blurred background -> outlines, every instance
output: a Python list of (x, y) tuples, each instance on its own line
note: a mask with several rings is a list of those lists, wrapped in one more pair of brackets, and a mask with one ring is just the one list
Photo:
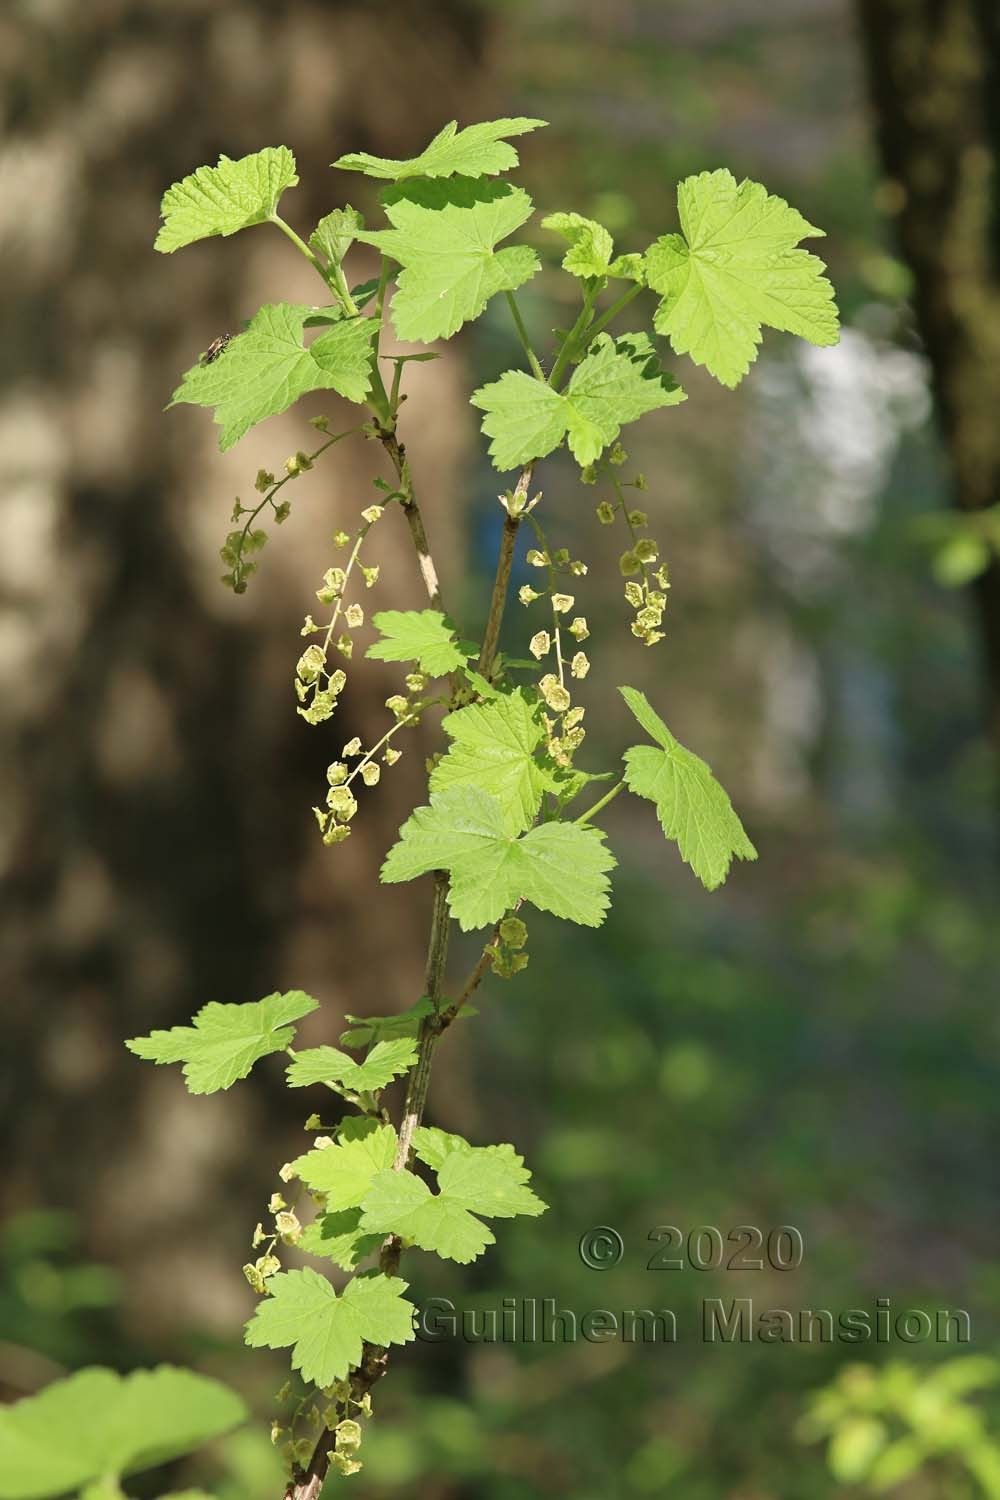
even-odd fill
[[(313, 437), (300, 412), (266, 422), (223, 460), (204, 412), (162, 409), (182, 369), (265, 300), (315, 300), (308, 267), (267, 228), (163, 257), (152, 252), (162, 189), (200, 164), (287, 142), (302, 177), (282, 208), (300, 233), (344, 199), (374, 212), (372, 184), (327, 170), (344, 150), (413, 155), (445, 121), (538, 114), (552, 125), (521, 142), (522, 180), (542, 211), (573, 208), (606, 221), (624, 251), (676, 227), (677, 178), (720, 165), (762, 181), (817, 222), (847, 327), (839, 348), (819, 351), (773, 334), (736, 394), (675, 362), (691, 400), (629, 432), (630, 462), (649, 476), (648, 513), (673, 577), (666, 640), (648, 651), (630, 636), (616, 554), (570, 464), (545, 463), (548, 531), (591, 565), (575, 594), (592, 627), (590, 766), (610, 765), (630, 731), (600, 684), (632, 682), (724, 780), (761, 854), (712, 896), (698, 888), (643, 806), (613, 805), (617, 905), (599, 933), (532, 920), (528, 974), (484, 987), (478, 1019), (449, 1033), (432, 1084), (430, 1121), (477, 1141), (514, 1140), (552, 1206), (546, 1217), (503, 1225), (495, 1249), (466, 1271), (413, 1251), (405, 1268), (417, 1298), (449, 1294), (461, 1308), (532, 1295), (575, 1309), (673, 1306), (682, 1329), (677, 1346), (420, 1344), (394, 1358), (355, 1493), (378, 1500), (676, 1495), (688, 1500), (781, 1500), (893, 1490), (909, 1500), (999, 1494), (994, 1353), (999, 1352), (997, 779), (1000, 731), (1000, 20), (992, 0), (402, 0), (7, 0), (0, 14), (0, 255), (6, 328), (0, 350), (0, 677), (3, 705), (4, 1180), (0, 1237), (0, 1394), (12, 1400), (83, 1364), (189, 1363), (230, 1380), (262, 1419), (166, 1480), (203, 1482), (226, 1500), (274, 1500), (280, 1488), (265, 1429), (283, 1360), (240, 1352), (240, 1327), (254, 1300), (239, 1271), (280, 1165), (301, 1149), (302, 1108), (267, 1063), (231, 1094), (190, 1099), (176, 1071), (138, 1064), (121, 1038), (187, 1020), (198, 1006), (301, 986), (323, 1001), (307, 1039), (335, 1040), (343, 1014), (400, 1010), (419, 994), (429, 890), (377, 889), (377, 865), (418, 791), (433, 725), (364, 807), (348, 844), (323, 850), (309, 809), (342, 742), (379, 724), (398, 674), (377, 662), (357, 668), (333, 724), (311, 729), (293, 711), (300, 622), (333, 555), (328, 536), (373, 500), (379, 456), (348, 443), (294, 487), (292, 514), (239, 599), (217, 582), (233, 498)], [(522, 358), (501, 298), (434, 363), (416, 367), (402, 419), (450, 607), (470, 635), (479, 628), (500, 513), (467, 393)], [(696, 1334), (699, 1301), (750, 1295), (758, 1307), (965, 1307), (970, 1346), (704, 1345)], [(647, 1271), (650, 1229), (796, 1225), (806, 1250), (795, 1272)], [(383, 578), (371, 599), (421, 606), (419, 581), (398, 516), (378, 529)], [(554, 244), (521, 302), (539, 349), (565, 316)], [(615, 1226), (626, 1252), (614, 1270), (588, 1270), (576, 1246), (592, 1225)], [(535, 624), (515, 604), (505, 640), (520, 655)], [(914, 1436), (907, 1461), (877, 1468), (887, 1442)]]

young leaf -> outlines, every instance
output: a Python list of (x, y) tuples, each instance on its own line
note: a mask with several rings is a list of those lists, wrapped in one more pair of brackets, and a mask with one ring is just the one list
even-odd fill
[(168, 189), (161, 200), (161, 216), (164, 221), (155, 241), (155, 249), (167, 254), (205, 237), (228, 236), (244, 228), (266, 221), (274, 214), (283, 191), (298, 183), (295, 158), (286, 146), (262, 150), (235, 161), (221, 155), (217, 167), (203, 166)]
[(423, 996), (405, 1011), (386, 1017), (359, 1017), (348, 1014), (344, 1018), (351, 1024), (349, 1029), (341, 1034), (340, 1040), (343, 1045), (357, 1049), (370, 1045), (373, 1041), (394, 1039), (398, 1037), (416, 1037), (423, 1017), (433, 1012), (435, 1006), (428, 996)]
[(335, 1084), (354, 1093), (378, 1091), (385, 1087), (391, 1080), (409, 1070), (416, 1058), (416, 1045), (410, 1038), (380, 1041), (361, 1063), (332, 1046), (321, 1046), (299, 1052), (287, 1068), (287, 1083), (294, 1088), (319, 1083)]
[(608, 230), (598, 223), (574, 212), (549, 214), (542, 222), (542, 227), (560, 234), (570, 243), (562, 262), (562, 268), (581, 279), (600, 278), (617, 278), (634, 280), (641, 284), (644, 280), (644, 264), (642, 255), (628, 254), (613, 259), (613, 240)]
[(375, 1178), (362, 1206), (362, 1227), (376, 1233), (396, 1233), (424, 1249), (464, 1264), (476, 1258), (495, 1238), (474, 1214), (490, 1217), (538, 1216), (547, 1206), (525, 1185), (531, 1174), (510, 1145), (476, 1148), (456, 1136), (446, 1136), (444, 1132), (418, 1130), (413, 1141), (418, 1155), (435, 1166), (439, 1187), (436, 1195), (413, 1172), (382, 1172)]
[(366, 653), (368, 658), (386, 661), (415, 661), (421, 670), (431, 676), (443, 676), (463, 666), (468, 656), (455, 639), (454, 627), (439, 611), (428, 609), (419, 611), (388, 610), (375, 614), (371, 621), (383, 638), (370, 645)]
[(402, 266), (392, 304), (392, 323), (402, 340), (427, 343), (452, 336), (466, 321), (478, 317), (494, 293), (519, 287), (536, 273), (539, 263), (535, 252), (525, 246), (494, 248), (532, 215), (532, 201), (522, 189), (482, 179), (463, 178), (453, 181), (421, 181), (389, 190), (384, 201), (392, 229), (361, 232), (358, 238), (374, 245)]
[(354, 1271), (362, 1259), (379, 1249), (384, 1236), (365, 1232), (360, 1228), (361, 1212), (358, 1208), (319, 1214), (315, 1220), (304, 1228), (298, 1242), (298, 1249), (315, 1256), (327, 1258), (346, 1271)]
[(619, 689), (634, 716), (660, 748), (646, 745), (632, 747), (625, 753), (627, 786), (635, 793), (654, 802), (665, 837), (677, 842), (681, 855), (708, 890), (716, 889), (726, 879), (733, 856), (747, 861), (758, 857), (726, 793), (705, 762), (679, 744), (642, 694), (629, 686)]
[(403, 1297), (408, 1284), (398, 1278), (377, 1274), (355, 1276), (338, 1296), (331, 1284), (315, 1270), (307, 1268), (277, 1273), (268, 1279), (268, 1295), (263, 1298), (245, 1327), (245, 1342), (249, 1347), (292, 1348), (291, 1368), (300, 1371), (305, 1383), (325, 1387), (346, 1376), (349, 1369), (360, 1364), (363, 1342), (383, 1346), (413, 1341), (414, 1306)]
[(294, 1038), (293, 1022), (315, 1010), (319, 1003), (301, 991), (273, 994), (257, 1002), (241, 1004), (208, 1003), (194, 1016), (192, 1026), (178, 1026), (127, 1040), (125, 1046), (138, 1056), (158, 1064), (184, 1062), (183, 1074), (190, 1094), (206, 1094), (229, 1088), (236, 1081), (248, 1075), (255, 1062), (269, 1054), (285, 1050)]
[(353, 243), (358, 232), (364, 228), (364, 217), (349, 204), (331, 211), (319, 221), (309, 240), (310, 247), (318, 254), (322, 255), (331, 265), (339, 266)]
[(378, 157), (365, 153), (350, 153), (333, 162), (334, 167), (362, 172), (371, 177), (396, 181), (416, 177), (441, 178), (459, 174), (470, 177), (492, 176), (516, 167), (519, 159), (516, 150), (505, 142), (504, 138), (523, 134), (544, 126), (547, 122), (535, 119), (520, 117), (475, 124), (459, 131), (456, 120), (447, 124), (418, 157), (402, 160)]
[(358, 1121), (358, 1133), (334, 1144), (322, 1146), (302, 1155), (291, 1164), (293, 1171), (309, 1187), (326, 1195), (326, 1209), (332, 1212), (359, 1206), (372, 1180), (378, 1172), (392, 1165), (396, 1150), (396, 1136), (392, 1126)]
[(163, 1366), (151, 1371), (138, 1370), (125, 1377), (102, 1367), (87, 1368), (52, 1384), (38, 1394), (0, 1408), (0, 1500), (36, 1500), (64, 1494), (101, 1477), (118, 1478), (159, 1465), (190, 1452), (243, 1421), (247, 1414), (241, 1398), (217, 1381), (184, 1369)]
[(453, 743), (430, 775), (430, 792), (439, 793), (456, 786), (470, 786), (483, 790), (517, 811), (524, 828), (530, 825), (538, 811), (544, 790), (557, 790), (551, 775), (536, 757), (545, 735), (536, 711), (520, 692), (501, 696), (454, 711), (446, 716), (441, 724)]
[(590, 352), (575, 371), (564, 394), (558, 393), (521, 371), (507, 371), (497, 382), (478, 388), (470, 402), (485, 412), (481, 430), (493, 440), (489, 449), (496, 468), (505, 472), (551, 452), (566, 437), (576, 460), (583, 466), (595, 462), (604, 448), (614, 441), (623, 425), (656, 408), (677, 404), (686, 399), (685, 394), (661, 369), (648, 337), (640, 333), (613, 338), (604, 332), (595, 339)]
[(363, 318), (344, 319), (334, 324), (306, 347), (303, 342), (303, 324), (315, 309), (282, 303), (261, 307), (244, 333), (234, 337), (213, 362), (196, 364), (184, 374), (181, 386), (174, 392), (170, 405), (185, 403), (216, 407), (214, 421), (221, 426), (220, 449), (225, 452), (259, 421), (286, 410), (302, 395), (312, 390), (332, 389), (349, 400), (362, 402), (371, 381), (370, 359), (374, 320)]
[(599, 830), (568, 823), (550, 823), (527, 829), (523, 809), (507, 806), (479, 788), (458, 785), (432, 796), (430, 806), (418, 807), (400, 830), (400, 840), (389, 852), (380, 874), (383, 882), (405, 881), (438, 868), (450, 871), (449, 907), (464, 931), (492, 924), (521, 898), (541, 909), (583, 925), (598, 926), (603, 920), (609, 902), (606, 872), (616, 865)]
[(678, 205), (683, 235), (667, 234), (646, 251), (647, 281), (663, 298), (653, 320), (658, 332), (668, 335), (676, 354), (686, 354), (730, 388), (738, 384), (756, 357), (764, 325), (801, 336), (815, 345), (830, 346), (838, 341), (839, 320), (833, 292), (821, 260), (796, 245), (803, 238), (823, 235), (780, 197), (769, 195), (763, 186), (745, 179), (741, 184), (725, 169), (687, 178), (678, 187)]

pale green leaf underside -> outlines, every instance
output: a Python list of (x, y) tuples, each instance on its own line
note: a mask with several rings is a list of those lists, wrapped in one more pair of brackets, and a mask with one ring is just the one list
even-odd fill
[(213, 362), (196, 364), (184, 374), (181, 386), (174, 392), (170, 405), (188, 403), (215, 408), (214, 420), (222, 429), (219, 448), (226, 452), (255, 424), (290, 407), (303, 393), (330, 388), (354, 403), (363, 400), (371, 381), (370, 354), (375, 320), (364, 318), (343, 319), (315, 338), (307, 348), (303, 341), (304, 320), (314, 312), (310, 307), (281, 303), (262, 306), (244, 332), (233, 339)]
[(801, 239), (822, 234), (787, 203), (748, 179), (739, 184), (727, 169), (687, 178), (678, 188), (678, 204), (683, 233), (664, 236), (646, 251), (647, 283), (663, 297), (653, 320), (658, 331), (668, 336), (676, 353), (687, 354), (727, 386), (736, 386), (756, 357), (763, 325), (795, 334), (819, 346), (837, 343), (839, 322), (832, 286), (824, 276), (825, 264), (811, 253), (796, 247)]
[(472, 786), (454, 786), (432, 797), (430, 806), (418, 807), (400, 830), (400, 840), (388, 853), (380, 878), (389, 883), (408, 880), (437, 868), (450, 871), (449, 907), (465, 932), (493, 923), (521, 898), (554, 915), (591, 927), (602, 923), (609, 902), (607, 873), (616, 863), (597, 829), (553, 822), (525, 830), (523, 812)]
[(469, 656), (456, 641), (453, 627), (439, 611), (427, 609), (420, 611), (383, 611), (374, 615), (372, 622), (383, 638), (371, 645), (365, 654), (369, 658), (386, 661), (415, 661), (421, 670), (431, 676), (443, 676), (463, 666)]
[(635, 793), (654, 802), (665, 837), (677, 842), (681, 856), (708, 889), (715, 889), (725, 880), (734, 856), (747, 861), (758, 857), (726, 792), (703, 760), (680, 745), (640, 692), (628, 687), (620, 689), (632, 713), (658, 744), (631, 747), (625, 754), (627, 786)]
[(244, 228), (265, 221), (273, 215), (284, 190), (297, 184), (296, 163), (291, 151), (282, 146), (262, 150), (235, 161), (222, 155), (216, 167), (204, 166), (169, 188), (162, 199), (161, 214), (164, 221), (155, 240), (155, 249), (168, 253), (206, 237), (230, 235)]
[(397, 1234), (424, 1249), (464, 1264), (476, 1258), (495, 1238), (474, 1214), (496, 1217), (537, 1216), (547, 1207), (526, 1185), (531, 1175), (511, 1146), (474, 1148), (461, 1138), (432, 1130), (417, 1130), (414, 1143), (418, 1156), (433, 1163), (438, 1177), (436, 1194), (411, 1172), (384, 1171), (375, 1178), (362, 1206), (362, 1227), (373, 1232)]
[(338, 1297), (332, 1285), (314, 1269), (307, 1268), (274, 1274), (268, 1281), (268, 1292), (245, 1327), (245, 1341), (250, 1347), (293, 1348), (291, 1363), (307, 1383), (325, 1387), (345, 1377), (349, 1369), (360, 1364), (363, 1342), (384, 1346), (412, 1341), (414, 1307), (403, 1296), (408, 1284), (399, 1279), (378, 1274), (355, 1276)]
[(359, 171), (376, 178), (396, 181), (416, 177), (441, 178), (459, 174), (469, 177), (492, 176), (516, 167), (519, 159), (516, 151), (504, 138), (523, 134), (544, 126), (547, 122), (533, 118), (518, 117), (479, 123), (459, 130), (456, 121), (448, 123), (417, 157), (399, 160), (375, 156), (368, 153), (349, 153), (332, 164), (341, 169)]
[(374, 1126), (365, 1121), (366, 1131), (333, 1144), (319, 1147), (297, 1158), (291, 1165), (294, 1172), (307, 1186), (326, 1195), (326, 1208), (330, 1212), (359, 1207), (374, 1176), (380, 1171), (391, 1166), (396, 1153), (396, 1134), (390, 1125)]
[(613, 337), (601, 333), (573, 375), (565, 392), (561, 394), (522, 371), (507, 371), (498, 381), (475, 390), (470, 401), (485, 413), (481, 429), (492, 441), (489, 450), (495, 466), (502, 471), (516, 468), (555, 449), (565, 437), (574, 456), (583, 467), (595, 461), (618, 436), (621, 426), (654, 409), (677, 404), (686, 399), (684, 391), (662, 372), (648, 337), (642, 333)]
[(186, 1454), (243, 1421), (247, 1414), (241, 1398), (217, 1381), (184, 1369), (162, 1366), (154, 1370), (134, 1372), (124, 1377), (101, 1367), (88, 1368), (55, 1382), (37, 1395), (0, 1408), (0, 1500), (33, 1500), (62, 1495), (103, 1476), (121, 1477)]
[(408, 1070), (416, 1058), (416, 1044), (411, 1038), (379, 1041), (364, 1060), (359, 1062), (338, 1049), (327, 1045), (299, 1052), (288, 1067), (286, 1075), (289, 1086), (294, 1088), (323, 1083), (332, 1084), (355, 1093), (377, 1091)]
[(441, 725), (453, 742), (431, 773), (430, 788), (432, 795), (457, 786), (471, 786), (486, 792), (517, 811), (521, 827), (529, 827), (539, 808), (544, 790), (557, 790), (549, 771), (536, 758), (544, 733), (532, 705), (518, 692), (462, 708), (447, 715)]
[(384, 1236), (365, 1232), (360, 1228), (361, 1212), (357, 1207), (339, 1211), (322, 1213), (310, 1224), (305, 1227), (298, 1242), (298, 1248), (307, 1253), (328, 1259), (345, 1271), (353, 1271), (362, 1260), (379, 1249)]
[(580, 279), (603, 278), (617, 278), (633, 280), (642, 283), (644, 279), (644, 263), (642, 255), (630, 254), (614, 257), (612, 236), (606, 228), (597, 222), (573, 212), (559, 212), (547, 216), (542, 222), (542, 227), (558, 233), (570, 244), (562, 262), (563, 269)]
[(319, 1003), (299, 990), (282, 994), (277, 992), (257, 1002), (241, 1004), (209, 1003), (194, 1016), (192, 1026), (180, 1026), (127, 1040), (125, 1045), (136, 1055), (159, 1064), (182, 1062), (187, 1089), (193, 1094), (206, 1094), (229, 1088), (236, 1081), (248, 1075), (255, 1062), (269, 1054), (285, 1050), (294, 1038), (293, 1022), (315, 1010)]
[(464, 178), (449, 181), (419, 181), (386, 193), (386, 213), (392, 229), (359, 233), (358, 238), (374, 245), (401, 266), (392, 306), (392, 323), (400, 339), (425, 343), (452, 336), (465, 322), (479, 316), (490, 297), (503, 290), (513, 290), (534, 275), (539, 263), (534, 251), (521, 245), (496, 250), (497, 243), (522, 225), (532, 214), (532, 201), (525, 192), (506, 183)]

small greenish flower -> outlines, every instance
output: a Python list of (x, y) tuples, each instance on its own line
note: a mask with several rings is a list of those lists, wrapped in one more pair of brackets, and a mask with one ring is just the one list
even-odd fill
[(630, 549), (621, 555), (619, 564), (622, 575), (627, 577), (641, 572), (641, 562), (636, 552)]
[(287, 1208), (287, 1204), (280, 1192), (274, 1192), (269, 1200), (267, 1207), (269, 1213), (275, 1214)]
[(555, 712), (561, 713), (568, 709), (571, 704), (570, 694), (560, 682), (555, 674), (549, 673), (542, 677), (538, 685), (540, 693), (548, 706)]
[(641, 607), (644, 601), (645, 596), (641, 585), (631, 581), (625, 584), (625, 597), (628, 603), (637, 609)]
[(502, 942), (510, 948), (519, 949), (523, 947), (527, 939), (527, 929), (524, 921), (515, 916), (507, 916), (500, 922), (499, 935)]
[(569, 632), (579, 643), (588, 638), (590, 634), (585, 617), (578, 616), (573, 619), (568, 628)]
[(536, 633), (529, 642), (529, 650), (536, 659), (540, 659), (547, 654), (551, 646), (551, 638), (548, 631), (543, 630)]
[(276, 479), (274, 475), (264, 469), (260, 469), (257, 475), (254, 483), (254, 487), (257, 492), (262, 494), (265, 493), (277, 483)]
[(579, 705), (566, 714), (563, 723), (564, 730), (570, 731), (579, 725), (582, 721), (585, 715), (585, 708)]
[(530, 565), (536, 567), (545, 567), (549, 565), (549, 559), (547, 554), (536, 548), (528, 549), (526, 556), (526, 562)]
[(634, 488), (640, 491), (644, 491), (648, 489), (648, 484), (647, 477), (642, 473), (638, 473), (633, 480), (633, 484)]
[(658, 544), (651, 538), (646, 537), (639, 540), (635, 545), (635, 552), (642, 563), (652, 563), (657, 560), (659, 553)]
[(589, 570), (587, 564), (581, 560), (572, 560), (569, 566), (570, 571), (573, 576), (586, 576)]
[(521, 604), (526, 606), (537, 600), (541, 595), (528, 585), (523, 585), (518, 592), (518, 597)]
[(349, 787), (345, 786), (335, 786), (330, 788), (327, 797), (327, 804), (337, 820), (341, 822), (350, 822), (357, 810), (357, 802)]
[(360, 774), (365, 785), (369, 787), (375, 786), (378, 782), (380, 778), (380, 768), (374, 761), (369, 761), (362, 765)]
[(337, 640), (335, 644), (337, 649), (346, 659), (350, 659), (352, 655), (354, 647), (353, 639), (348, 634), (342, 634)]
[(613, 524), (615, 517), (615, 510), (609, 502), (603, 501), (596, 507), (596, 516), (601, 525), (609, 525)]
[(287, 1245), (295, 1245), (301, 1236), (302, 1227), (295, 1213), (291, 1211), (283, 1211), (276, 1216), (276, 1229), (283, 1243)]
[(406, 675), (404, 681), (408, 691), (415, 694), (422, 692), (427, 687), (428, 679), (425, 674), (418, 672), (413, 672)]
[(362, 749), (362, 743), (359, 737), (356, 736), (343, 746), (342, 755), (351, 757), (360, 754)]
[(327, 768), (327, 777), (328, 785), (332, 787), (339, 785), (346, 781), (348, 774), (348, 768), (346, 764), (342, 762), (333, 762)]
[(628, 521), (630, 525), (636, 528), (644, 528), (648, 523), (648, 518), (646, 512), (636, 509), (628, 511)]
[(319, 645), (314, 644), (306, 648), (298, 660), (296, 671), (300, 680), (305, 683), (315, 682), (325, 666), (325, 654)]
[(404, 695), (394, 694), (385, 700), (385, 707), (389, 709), (397, 718), (401, 718), (408, 712), (410, 705), (409, 701)]
[(559, 613), (566, 613), (572, 608), (575, 601), (573, 596), (563, 593), (555, 593), (552, 597), (552, 605), (554, 610)]
[(369, 567), (362, 565), (361, 570), (367, 588), (371, 588), (375, 584), (378, 579), (380, 571), (380, 565), (377, 564)]
[(332, 822), (324, 834), (322, 842), (327, 846), (331, 846), (343, 841), (350, 836), (351, 830), (346, 824), (340, 825)]
[(317, 430), (325, 433), (329, 431), (329, 419), (326, 415), (319, 414), (308, 419), (310, 424)]
[(590, 662), (586, 655), (582, 651), (576, 653), (572, 659), (570, 666), (573, 678), (581, 679), (585, 678), (590, 669)]
[(401, 757), (402, 752), (394, 747), (388, 746), (385, 751), (383, 757), (385, 764), (391, 767), (396, 764)]
[(344, 614), (344, 618), (348, 628), (353, 629), (360, 627), (364, 622), (364, 611), (362, 605), (355, 603), (348, 607)]
[(373, 525), (382, 515), (384, 511), (384, 507), (378, 504), (374, 504), (364, 509), (361, 512), (362, 517), (369, 525)]
[(268, 1238), (262, 1224), (258, 1222), (255, 1228), (251, 1244), (251, 1248), (256, 1248)]
[(349, 534), (342, 530), (338, 530), (333, 537), (333, 542), (336, 547), (342, 548), (348, 545), (351, 539)]

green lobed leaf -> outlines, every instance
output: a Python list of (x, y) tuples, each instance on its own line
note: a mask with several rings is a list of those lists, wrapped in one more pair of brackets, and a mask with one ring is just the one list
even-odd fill
[(374, 1180), (362, 1206), (362, 1227), (381, 1234), (394, 1233), (426, 1250), (464, 1264), (476, 1258), (495, 1237), (476, 1215), (492, 1217), (538, 1216), (547, 1207), (526, 1185), (531, 1175), (512, 1146), (471, 1147), (463, 1138), (423, 1127), (414, 1133), (415, 1154), (436, 1168), (438, 1192), (433, 1194), (424, 1181), (408, 1171), (380, 1173)]
[(451, 181), (420, 181), (388, 190), (385, 196), (386, 213), (392, 229), (361, 232), (358, 238), (377, 247), (401, 266), (392, 303), (392, 323), (400, 339), (425, 343), (452, 336), (464, 323), (479, 316), (492, 296), (503, 290), (514, 290), (532, 277), (540, 266), (536, 253), (525, 246), (494, 248), (532, 215), (532, 201), (522, 189), (480, 178), (462, 178)]
[(646, 251), (647, 283), (663, 297), (653, 321), (658, 332), (668, 335), (676, 354), (686, 354), (730, 388), (740, 381), (756, 357), (764, 325), (798, 335), (815, 344), (827, 347), (838, 342), (839, 318), (823, 261), (797, 246), (800, 239), (823, 235), (783, 200), (751, 180), (738, 183), (727, 169), (687, 177), (678, 187), (678, 205), (683, 234), (667, 234)]
[(358, 232), (364, 228), (364, 218), (360, 212), (348, 204), (341, 208), (336, 208), (322, 218), (310, 236), (309, 245), (316, 253), (322, 255), (332, 266), (339, 266), (356, 238)]
[(605, 447), (617, 439), (621, 426), (656, 408), (674, 405), (686, 399), (685, 392), (663, 373), (647, 335), (640, 333), (613, 337), (603, 332), (593, 342), (590, 352), (576, 369), (565, 392), (561, 394), (522, 371), (507, 371), (498, 381), (475, 390), (470, 402), (485, 412), (481, 430), (492, 439), (490, 451), (495, 467), (502, 471), (516, 468), (555, 449), (566, 436), (574, 456), (583, 467), (596, 461)]
[(716, 888), (725, 881), (734, 855), (743, 860), (755, 860), (757, 855), (727, 794), (704, 761), (678, 743), (641, 692), (628, 687), (619, 689), (635, 718), (657, 743), (657, 747), (645, 745), (630, 748), (625, 754), (627, 786), (635, 793), (654, 802), (665, 837), (677, 842), (681, 855), (709, 891)]
[(378, 1125), (373, 1121), (357, 1121), (354, 1135), (341, 1131), (339, 1142), (317, 1147), (291, 1162), (292, 1171), (309, 1187), (326, 1195), (326, 1209), (331, 1212), (358, 1207), (375, 1175), (383, 1169), (391, 1167), (396, 1153), (396, 1135), (391, 1125)]
[(290, 1024), (315, 1010), (319, 1003), (300, 990), (273, 994), (257, 1002), (241, 1004), (208, 1003), (194, 1016), (192, 1025), (151, 1032), (148, 1036), (132, 1038), (124, 1044), (138, 1056), (158, 1064), (182, 1062), (184, 1077), (190, 1094), (206, 1094), (229, 1088), (236, 1081), (248, 1075), (255, 1062), (269, 1054), (282, 1051), (293, 1041), (294, 1027)]
[(262, 306), (244, 332), (233, 338), (215, 361), (193, 365), (185, 374), (169, 405), (185, 403), (216, 407), (214, 421), (221, 426), (220, 447), (223, 452), (233, 446), (249, 429), (267, 417), (281, 413), (307, 392), (329, 388), (353, 402), (363, 401), (371, 381), (371, 344), (375, 320), (360, 317), (340, 319), (306, 346), (303, 341), (304, 323), (316, 315), (316, 309), (280, 303)]
[(361, 1362), (363, 1342), (383, 1346), (413, 1341), (414, 1307), (404, 1298), (407, 1282), (377, 1273), (355, 1276), (338, 1296), (331, 1284), (315, 1270), (306, 1268), (274, 1274), (267, 1282), (268, 1295), (263, 1298), (245, 1327), (245, 1341), (249, 1347), (292, 1348), (291, 1364), (307, 1382), (323, 1388), (344, 1377)]
[(542, 220), (541, 227), (558, 233), (570, 244), (562, 262), (562, 268), (581, 279), (604, 278), (617, 278), (633, 280), (642, 284), (645, 277), (643, 255), (629, 254), (613, 258), (613, 241), (610, 232), (599, 223), (572, 212), (552, 213)]
[(430, 774), (430, 793), (439, 793), (456, 786), (473, 786), (488, 793), (516, 810), (524, 828), (530, 824), (539, 810), (544, 790), (558, 790), (550, 771), (536, 758), (545, 737), (538, 710), (522, 693), (504, 694), (454, 711), (446, 716), (441, 725), (453, 742)]
[(379, 612), (372, 617), (372, 622), (383, 638), (368, 647), (366, 654), (368, 658), (386, 661), (415, 661), (422, 671), (431, 676), (443, 676), (463, 666), (469, 655), (456, 640), (454, 625), (437, 610), (426, 609), (419, 611), (390, 610)]
[(0, 1408), (0, 1500), (39, 1500), (78, 1489), (99, 1477), (118, 1478), (189, 1453), (212, 1438), (235, 1427), (248, 1416), (243, 1401), (220, 1382), (188, 1370), (165, 1366), (149, 1371), (138, 1370), (124, 1377), (104, 1367), (87, 1368), (54, 1383), (38, 1394)]
[(547, 122), (536, 119), (517, 117), (479, 123), (459, 130), (456, 121), (449, 122), (420, 154), (414, 158), (399, 160), (374, 156), (368, 153), (349, 153), (333, 163), (333, 167), (362, 172), (372, 177), (397, 181), (415, 177), (441, 178), (459, 174), (470, 177), (490, 176), (504, 172), (518, 165), (517, 151), (504, 138), (523, 134), (544, 126)]
[(163, 221), (155, 242), (156, 249), (167, 254), (205, 237), (228, 236), (244, 228), (266, 221), (273, 216), (282, 192), (298, 183), (295, 159), (288, 147), (269, 147), (235, 161), (222, 154), (216, 167), (204, 166), (167, 189), (160, 204)]
[(335, 1084), (354, 1093), (380, 1091), (393, 1079), (408, 1071), (416, 1059), (416, 1046), (411, 1038), (379, 1041), (364, 1060), (359, 1062), (333, 1046), (321, 1046), (299, 1052), (290, 1064), (286, 1074), (288, 1085), (293, 1088), (319, 1083)]
[(474, 787), (457, 785), (432, 796), (430, 806), (418, 807), (400, 830), (400, 840), (389, 852), (380, 874), (384, 883), (403, 881), (440, 868), (450, 871), (449, 907), (464, 931), (491, 924), (522, 899), (544, 910), (582, 925), (597, 926), (603, 921), (609, 903), (607, 872), (616, 864), (599, 830), (570, 823), (547, 823), (527, 830), (523, 812)]
[(304, 1228), (298, 1242), (299, 1249), (312, 1255), (327, 1258), (346, 1271), (354, 1271), (361, 1261), (379, 1249), (383, 1239), (379, 1234), (367, 1233), (360, 1228), (361, 1212), (358, 1207), (334, 1212), (320, 1213), (313, 1222)]

